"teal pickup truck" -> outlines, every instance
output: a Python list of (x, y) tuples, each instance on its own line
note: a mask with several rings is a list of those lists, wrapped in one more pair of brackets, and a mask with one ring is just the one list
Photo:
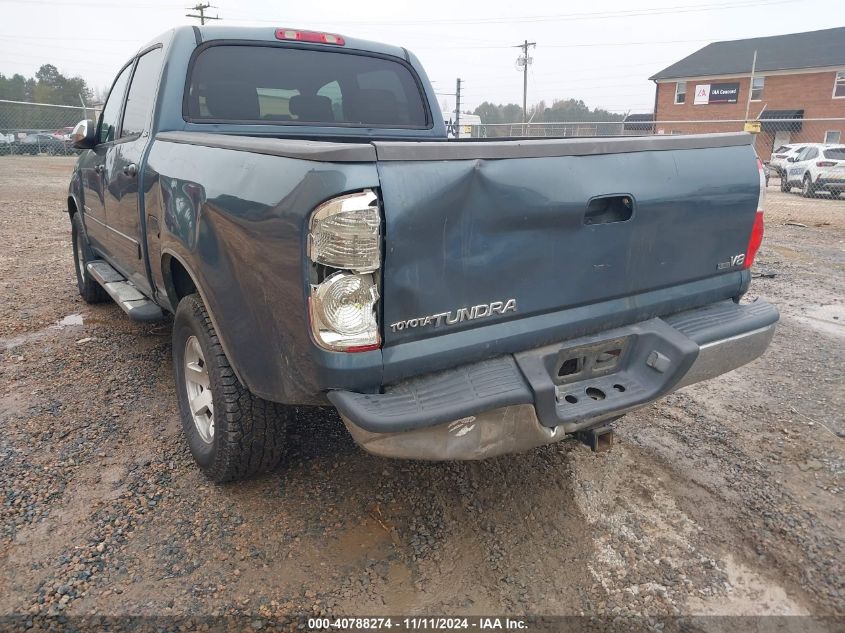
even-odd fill
[(450, 140), (431, 85), (416, 57), (404, 48), (330, 34), (280, 28), (181, 27), (167, 32), (146, 45), (120, 69), (98, 121), (82, 121), (73, 132), (74, 146), (82, 151), (71, 180), (67, 201), (80, 295), (89, 303), (112, 299), (135, 320), (156, 320), (173, 313), (172, 349), (175, 384), (185, 436), (199, 467), (216, 482), (238, 479), (275, 466), (282, 458), (293, 406), (334, 405), (357, 443), (378, 455), (423, 459), (476, 459), (522, 450), (595, 429), (678, 388), (726, 372), (758, 357), (770, 342), (779, 313), (767, 302), (741, 303), (763, 232), (763, 173), (748, 134), (598, 138)]

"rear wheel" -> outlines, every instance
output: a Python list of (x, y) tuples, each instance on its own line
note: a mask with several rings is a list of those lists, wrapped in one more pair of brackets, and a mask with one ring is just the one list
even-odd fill
[(815, 196), (815, 188), (812, 183), (810, 176), (808, 174), (804, 176), (802, 183), (802, 196), (806, 198), (810, 198)]
[(79, 212), (74, 214), (71, 219), (74, 262), (78, 288), (80, 296), (89, 304), (101, 303), (107, 301), (110, 297), (98, 282), (93, 279), (87, 268), (87, 263), (96, 259), (87, 239)]
[(830, 191), (831, 198), (837, 199), (841, 196), (843, 192), (838, 190), (834, 190)]
[(286, 425), (292, 409), (283, 405), (262, 399), (249, 392), (239, 381), (230, 365), (199, 295), (193, 294), (182, 299), (177, 307), (173, 328), (173, 359), (177, 393), (183, 430), (193, 457), (203, 472), (215, 482), (226, 482), (244, 478), (274, 468), (283, 455)]

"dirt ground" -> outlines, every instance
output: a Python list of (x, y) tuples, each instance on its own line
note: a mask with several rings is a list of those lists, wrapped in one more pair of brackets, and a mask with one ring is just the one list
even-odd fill
[(374, 458), (357, 448), (333, 412), (300, 410), (285, 462), (274, 474), (225, 487), (209, 484), (194, 466), (181, 436), (172, 382), (169, 324), (132, 323), (114, 304), (87, 306), (76, 292), (64, 198), (73, 158), (0, 157), (0, 615), (244, 615), (256, 631), (271, 623), (301, 624), (305, 615), (490, 614), (640, 616), (660, 629), (659, 617), (696, 614), (845, 616), (845, 343), (845, 201), (807, 200), (769, 188), (767, 231), (749, 298), (762, 297), (780, 307), (782, 318), (770, 350), (758, 361), (710, 382), (689, 387), (619, 421), (614, 449), (596, 455), (575, 441), (478, 463), (421, 463)]

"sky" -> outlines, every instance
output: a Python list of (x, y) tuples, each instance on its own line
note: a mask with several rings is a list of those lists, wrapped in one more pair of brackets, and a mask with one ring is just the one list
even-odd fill
[[(523, 4), (511, 0), (406, 2), (402, 0), (378, 0), (286, 2), (279, 0), (212, 0), (211, 14), (223, 19), (209, 24), (296, 28), (325, 31), (404, 46), (417, 54), (447, 109), (453, 109), (456, 77), (463, 80), (461, 111), (474, 110), (482, 101), (522, 104), (523, 77), (516, 64), (520, 51), (515, 47), (526, 39), (534, 43), (528, 85), (528, 106), (543, 100), (549, 105), (556, 99), (580, 98), (591, 107), (601, 107), (616, 112), (652, 112), (655, 86), (647, 77), (713, 41), (782, 34), (842, 26), (845, 21), (842, 0), (598, 0), (589, 3), (537, 0)], [(174, 26), (199, 22), (185, 16), (190, 2), (167, 0), (0, 0), (0, 74), (32, 76), (41, 64), (52, 63), (65, 75), (80, 75), (95, 89), (105, 90), (123, 63), (148, 40)]]

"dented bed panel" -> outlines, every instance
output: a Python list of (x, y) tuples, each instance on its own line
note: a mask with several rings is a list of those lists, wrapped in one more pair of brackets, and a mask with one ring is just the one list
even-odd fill
[(373, 163), (330, 163), (213, 147), (155, 140), (149, 158), (150, 169), (159, 175), (154, 198), (158, 207), (146, 207), (154, 222), (148, 222), (148, 241), (155, 286), (163, 296), (172, 290), (172, 280), (168, 279), (170, 258), (176, 258), (194, 278), (229, 359), (243, 383), (259, 396), (292, 404), (323, 402), (320, 392), (327, 385), (345, 385), (354, 389), (381, 383), (381, 351), (358, 354), (339, 354), (323, 351), (311, 343), (308, 326), (305, 275), (305, 229), (312, 209), (329, 197), (378, 185), (377, 174)]
[(637, 295), (665, 290), (669, 298), (673, 287), (708, 278), (722, 288), (723, 298), (741, 294), (737, 276), (742, 266), (724, 266), (734, 255), (745, 252), (756, 212), (759, 184), (754, 150), (746, 144), (702, 149), (668, 149), (632, 153), (530, 158), (378, 162), (385, 217), (384, 316), (385, 357), (393, 346), (475, 328), (620, 299), (626, 308), (637, 308)]

